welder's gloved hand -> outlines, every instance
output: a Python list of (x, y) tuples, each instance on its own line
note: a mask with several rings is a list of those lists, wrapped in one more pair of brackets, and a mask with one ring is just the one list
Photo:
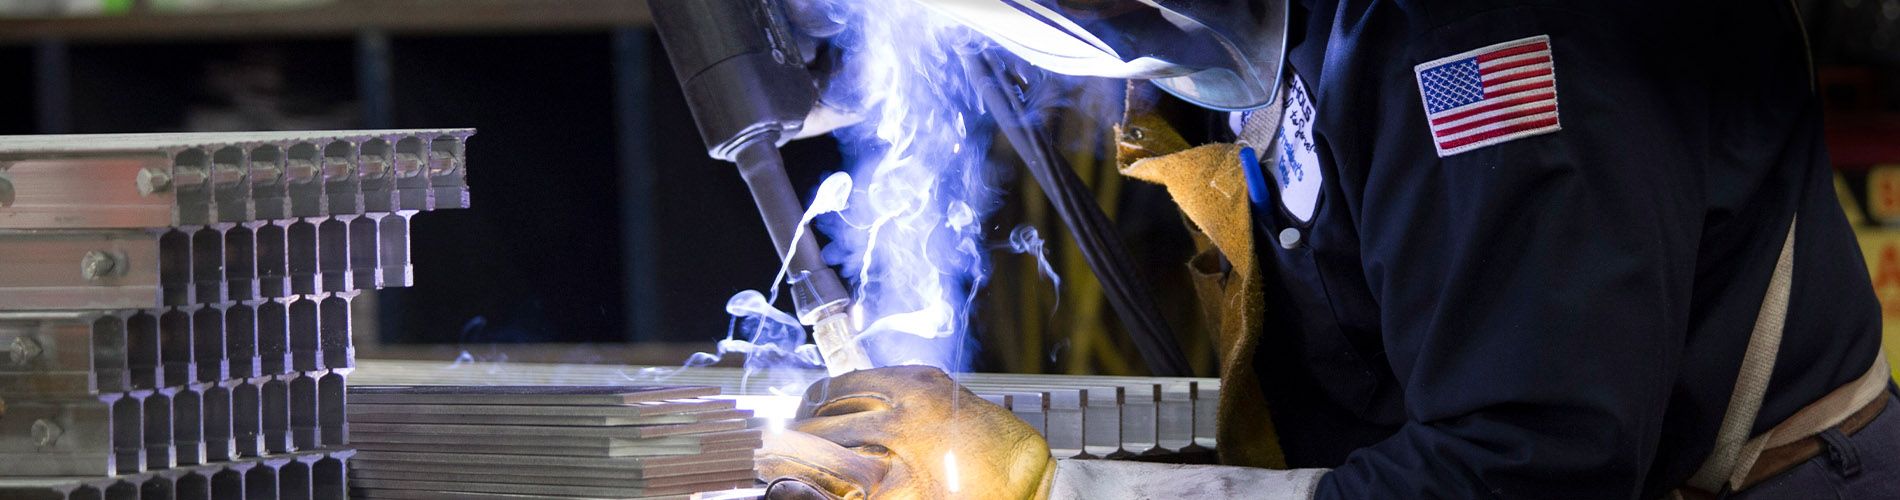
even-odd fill
[(1043, 438), (1012, 413), (969, 392), (935, 367), (904, 366), (858, 371), (819, 381), (810, 387), (796, 419), (785, 431), (768, 434), (758, 460), (760, 477), (771, 483), (766, 498), (967, 498), (1046, 499), (1056, 465)]

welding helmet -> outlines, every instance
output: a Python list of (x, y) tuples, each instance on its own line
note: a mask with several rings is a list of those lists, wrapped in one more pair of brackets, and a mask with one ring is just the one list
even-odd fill
[(923, 4), (981, 33), (1018, 56), (1044, 69), (1070, 75), (1149, 80), (1168, 92), (1198, 106), (1225, 111), (1249, 110), (1269, 105), (1278, 89), (1285, 47), (1288, 12), (1287, 0), (919, 0)]

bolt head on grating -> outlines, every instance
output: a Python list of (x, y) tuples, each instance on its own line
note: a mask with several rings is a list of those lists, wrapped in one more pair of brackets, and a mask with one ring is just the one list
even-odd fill
[(63, 434), (63, 429), (49, 419), (40, 419), (33, 422), (31, 430), (33, 439), (37, 446), (43, 448), (53, 446)]
[(82, 256), (81, 267), (81, 276), (88, 280), (97, 280), (112, 276), (119, 268), (119, 257), (109, 252), (98, 250), (89, 251)]
[(137, 174), (136, 181), (138, 190), (141, 195), (150, 195), (169, 191), (172, 186), (172, 175), (167, 171), (160, 168), (144, 168)]
[(13, 365), (24, 365), (36, 359), (43, 351), (42, 347), (39, 343), (28, 337), (15, 337), (12, 342), (8, 345), (8, 356)]

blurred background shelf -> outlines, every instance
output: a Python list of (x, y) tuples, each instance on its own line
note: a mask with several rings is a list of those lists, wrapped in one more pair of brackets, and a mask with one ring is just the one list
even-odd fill
[(189, 10), (159, 11), (157, 6), (131, 6), (129, 13), (0, 19), (0, 43), (23, 44), (50, 38), (71, 41), (117, 41), (163, 39), (265, 38), (325, 36), (347, 36), (366, 30), (397, 34), (448, 34), (569, 31), (593, 31), (651, 25), (645, 0), (333, 0), (310, 3), (301, 2), (277, 8), (248, 8), (211, 5)]
[[(770, 244), (735, 169), (707, 158), (641, 0), (199, 0), (102, 0), (107, 6), (89, 14), (18, 17), (23, 12), (57, 14), (76, 0), (15, 0), (0, 7), (0, 134), (391, 128), (423, 123), (480, 129), (469, 147), (473, 208), (420, 216), (413, 228), (419, 287), (376, 294), (363, 325), (367, 350), (379, 344), (603, 343), (655, 342), (653, 364), (684, 359), (663, 342), (693, 342), (703, 348), (726, 333), (727, 321), (719, 307), (739, 288), (761, 286), (776, 268)], [(834, 147), (816, 143), (796, 149), (809, 167), (793, 171), (806, 183), (837, 162)], [(658, 262), (702, 262), (709, 247), (728, 257), (716, 265), (660, 266)], [(436, 353), (433, 347), (390, 352)], [(602, 349), (623, 357), (630, 349)]]

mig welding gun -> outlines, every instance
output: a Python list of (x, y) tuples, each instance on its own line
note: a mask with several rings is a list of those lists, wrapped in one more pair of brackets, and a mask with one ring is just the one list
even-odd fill
[[(818, 99), (815, 80), (805, 64), (784, 0), (649, 0), (652, 15), (711, 157), (737, 163), (782, 259), (787, 259), (798, 320), (813, 327), (815, 340), (833, 375), (873, 366), (854, 337), (849, 296), (835, 271), (823, 263), (814, 237), (799, 228), (804, 210), (788, 179), (777, 147), (805, 131)], [(1208, 109), (1235, 111), (1265, 107), (1277, 94), (1287, 15), (1284, 1), (1102, 0), (920, 0), (922, 5), (977, 32), (1034, 67), (1063, 74), (1149, 81), (1186, 101)], [(1024, 81), (1015, 66), (988, 50), (968, 55), (963, 65), (996, 123), (1055, 207), (1146, 363), (1155, 375), (1188, 375), (1187, 361), (1109, 218), (1043, 132), (1034, 127), (1026, 92), (1004, 91), (1010, 83)]]
[(778, 148), (799, 133), (818, 98), (815, 83), (801, 56), (783, 9), (773, 0), (653, 0), (649, 2), (657, 28), (711, 157), (736, 164), (755, 202), (781, 259), (788, 259), (788, 281), (798, 320), (812, 327), (814, 339), (832, 375), (873, 367), (863, 348), (856, 341), (850, 296), (835, 270), (824, 264), (815, 238), (809, 230), (800, 230), (804, 208), (788, 177)]

